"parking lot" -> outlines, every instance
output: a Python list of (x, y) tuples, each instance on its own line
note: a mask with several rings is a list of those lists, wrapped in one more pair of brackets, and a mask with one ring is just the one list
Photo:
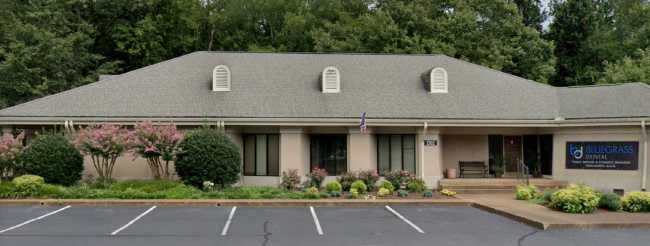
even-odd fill
[(520, 223), (467, 206), (394, 206), (353, 208), (331, 207), (298, 207), (286, 208), (240, 207), (142, 206), (13, 206), (0, 206), (0, 245), (19, 245), (23, 246), (40, 245), (255, 245), (561, 245), (648, 245), (650, 234), (647, 230), (618, 229), (614, 230), (562, 230), (540, 231)]

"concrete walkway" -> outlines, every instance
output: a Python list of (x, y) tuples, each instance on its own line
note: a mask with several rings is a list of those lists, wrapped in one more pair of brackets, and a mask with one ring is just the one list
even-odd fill
[(570, 214), (557, 211), (526, 201), (522, 201), (514, 199), (514, 194), (463, 194), (456, 197), (472, 203), (476, 207), (494, 213), (499, 214), (544, 230), (548, 229), (567, 228), (650, 228), (650, 213), (640, 213), (612, 212), (604, 210), (598, 210), (591, 214)]

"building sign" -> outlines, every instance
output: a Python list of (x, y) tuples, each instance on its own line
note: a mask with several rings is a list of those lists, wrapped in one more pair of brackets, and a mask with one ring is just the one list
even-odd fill
[(567, 142), (566, 147), (566, 169), (592, 169), (615, 170), (638, 170), (638, 142)]

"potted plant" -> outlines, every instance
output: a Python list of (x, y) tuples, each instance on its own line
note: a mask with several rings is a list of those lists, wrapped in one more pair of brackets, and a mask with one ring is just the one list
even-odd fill
[(493, 160), (494, 165), (494, 169), (495, 177), (498, 178), (502, 178), (505, 173), (505, 167), (503, 158), (500, 156), (495, 156)]

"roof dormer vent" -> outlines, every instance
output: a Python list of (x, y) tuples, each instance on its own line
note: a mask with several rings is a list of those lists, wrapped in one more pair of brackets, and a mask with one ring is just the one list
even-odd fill
[(448, 91), (448, 77), (447, 73), (445, 69), (440, 67), (435, 67), (437, 68), (432, 69), (430, 73), (430, 93), (447, 93)]
[(213, 73), (212, 90), (215, 91), (230, 91), (231, 89), (231, 74), (230, 70), (227, 66), (223, 65), (219, 65), (214, 68)]
[(339, 93), (340, 91), (340, 74), (339, 70), (335, 67), (331, 66), (328, 66), (323, 70), (322, 75), (322, 92), (325, 93)]

